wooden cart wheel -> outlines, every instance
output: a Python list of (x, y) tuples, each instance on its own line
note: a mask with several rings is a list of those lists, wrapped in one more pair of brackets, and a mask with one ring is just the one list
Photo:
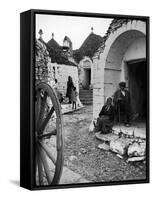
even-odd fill
[(36, 169), (36, 185), (42, 186), (43, 185), (55, 185), (59, 183), (62, 171), (63, 165), (63, 141), (62, 132), (63, 126), (61, 110), (61, 106), (59, 102), (55, 92), (48, 84), (44, 83), (41, 83), (36, 86), (36, 96), (35, 107), (36, 117), (35, 121), (36, 133)]

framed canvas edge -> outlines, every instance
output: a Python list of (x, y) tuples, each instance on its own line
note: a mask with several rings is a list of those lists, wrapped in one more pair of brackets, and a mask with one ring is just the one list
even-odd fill
[[(30, 39), (29, 43), (30, 47), (30, 58), (29, 56), (30, 66), (30, 101), (27, 103), (29, 104), (31, 108), (29, 112), (30, 116), (30, 136), (29, 140), (30, 148), (30, 159), (29, 163), (30, 167), (30, 174), (29, 180), (30, 178), (30, 182), (29, 186), (26, 186), (20, 182), (20, 186), (31, 190), (57, 189), (70, 188), (86, 187), (105, 186), (123, 185), (132, 184), (149, 183), (150, 181), (150, 140), (149, 142), (150, 136), (150, 129), (149, 125), (150, 113), (149, 108), (150, 110), (150, 103), (149, 99), (150, 95), (149, 90), (150, 92), (150, 77), (149, 73), (150, 65), (149, 66), (150, 60), (150, 18), (151, 17), (147, 16), (125, 15), (117, 14), (92, 13), (84, 12), (62, 11), (52, 10), (46, 10), (32, 9), (21, 13), (21, 15), (25, 14), (26, 13), (30, 14), (31, 22), (29, 22), (30, 24)], [(108, 18), (129, 18), (142, 20), (146, 21), (146, 37), (146, 44), (147, 72), (147, 84), (148, 88), (147, 93), (147, 125), (146, 130), (147, 134), (147, 138), (146, 142), (147, 142), (146, 150), (148, 157), (147, 155), (146, 162), (146, 179), (138, 180), (129, 180), (123, 181), (105, 182), (91, 183), (73, 184), (64, 184), (53, 186), (35, 186), (34, 181), (34, 146), (33, 148), (34, 142), (34, 133), (33, 135), (34, 127), (34, 93), (35, 87), (34, 83), (35, 78), (35, 74), (33, 69), (35, 65), (34, 46), (35, 46), (35, 15), (37, 14), (41, 14), (71, 16), (91, 17)], [(20, 138), (22, 141), (21, 136), (23, 135), (20, 131)], [(23, 147), (20, 146), (20, 152)], [(20, 51), (24, 50), (21, 47)], [(20, 63), (20, 68), (22, 68), (21, 64)], [(22, 111), (20, 115), (23, 115)], [(21, 80), (23, 75), (22, 73), (21, 78)], [(21, 158), (21, 153), (20, 155), (20, 160)]]

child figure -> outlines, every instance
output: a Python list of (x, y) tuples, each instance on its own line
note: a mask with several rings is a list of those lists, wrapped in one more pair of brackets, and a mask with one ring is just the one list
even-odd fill
[(73, 87), (72, 90), (71, 98), (72, 104), (72, 109), (76, 109), (76, 103), (78, 94), (76, 90), (76, 87)]

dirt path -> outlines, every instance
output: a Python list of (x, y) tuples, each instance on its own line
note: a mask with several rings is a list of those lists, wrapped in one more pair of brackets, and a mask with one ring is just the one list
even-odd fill
[(104, 151), (97, 148), (100, 143), (95, 137), (93, 133), (89, 133), (88, 128), (92, 118), (92, 106), (87, 106), (80, 110), (73, 113), (69, 114), (63, 116), (64, 120), (64, 137), (65, 141), (64, 156), (64, 165), (70, 169), (78, 173), (89, 180), (94, 182), (117, 181), (124, 180), (128, 180), (145, 179), (146, 173), (145, 164), (142, 163), (132, 164), (127, 163), (119, 158), (113, 153), (109, 151)]

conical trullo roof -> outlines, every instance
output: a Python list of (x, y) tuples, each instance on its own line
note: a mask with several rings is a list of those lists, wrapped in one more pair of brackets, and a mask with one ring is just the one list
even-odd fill
[(47, 42), (47, 46), (50, 48), (52, 48), (56, 50), (60, 49), (60, 45), (53, 39), (55, 38), (53, 38)]
[(102, 37), (99, 35), (97, 35), (92, 32), (93, 33), (90, 33), (83, 43), (80, 48), (74, 51), (74, 54), (73, 54), (77, 62), (79, 62), (84, 56), (88, 56), (88, 57), (92, 58), (94, 54), (101, 45), (103, 42), (103, 37)]

